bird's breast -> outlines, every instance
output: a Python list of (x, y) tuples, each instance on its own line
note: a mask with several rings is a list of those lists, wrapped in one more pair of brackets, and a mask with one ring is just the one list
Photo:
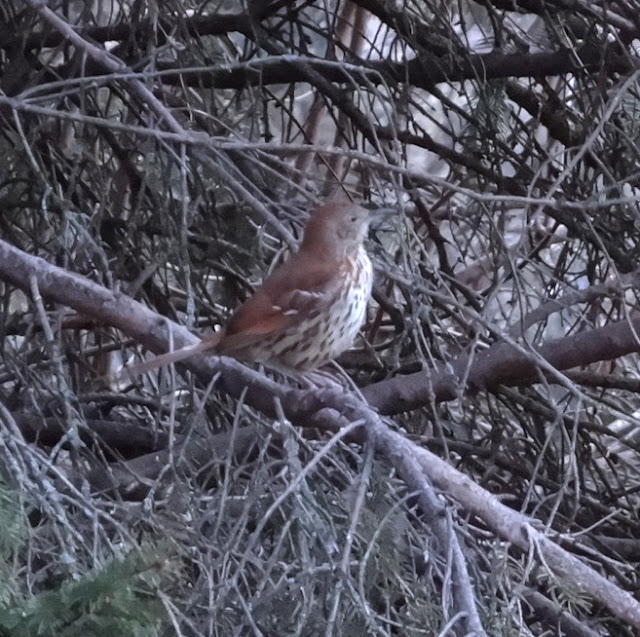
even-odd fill
[(291, 328), (290, 332), (274, 344), (274, 357), (285, 366), (298, 369), (313, 369), (326, 364), (351, 347), (366, 317), (367, 304), (371, 293), (372, 281), (372, 265), (366, 253), (363, 249), (355, 258), (345, 260), (339, 269), (337, 284), (333, 292), (324, 299), (326, 304), (313, 315)]

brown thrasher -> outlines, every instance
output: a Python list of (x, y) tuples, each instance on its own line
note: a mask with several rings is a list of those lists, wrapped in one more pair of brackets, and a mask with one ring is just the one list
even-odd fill
[(195, 346), (174, 351), (133, 367), (130, 371), (140, 373), (182, 360), (195, 354), (208, 352), (230, 356), (243, 361), (263, 363), (283, 370), (311, 370), (326, 364), (351, 346), (364, 320), (372, 286), (372, 265), (364, 247), (369, 223), (369, 212), (356, 204), (332, 202), (321, 206), (312, 213), (307, 223), (299, 250), (267, 277), (260, 288), (233, 314), (224, 330), (205, 339)]

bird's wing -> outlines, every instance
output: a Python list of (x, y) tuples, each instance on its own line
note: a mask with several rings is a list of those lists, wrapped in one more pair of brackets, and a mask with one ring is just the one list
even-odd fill
[(314, 316), (330, 302), (339, 289), (338, 271), (335, 264), (319, 263), (311, 267), (308, 263), (302, 263), (297, 254), (266, 278), (261, 288), (241, 306), (229, 321), (225, 334), (225, 339), (237, 334), (264, 336), (290, 327)]

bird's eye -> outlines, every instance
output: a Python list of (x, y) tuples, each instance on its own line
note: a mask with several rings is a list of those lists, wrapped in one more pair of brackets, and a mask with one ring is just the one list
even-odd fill
[(355, 222), (357, 219), (357, 217), (355, 216), (353, 216), (349, 219), (353, 222)]

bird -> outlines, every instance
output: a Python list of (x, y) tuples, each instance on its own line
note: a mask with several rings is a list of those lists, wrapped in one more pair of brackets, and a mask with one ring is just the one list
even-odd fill
[(196, 354), (212, 353), (232, 357), (243, 362), (260, 363), (280, 371), (312, 371), (324, 366), (352, 345), (365, 319), (372, 288), (373, 268), (365, 247), (369, 224), (369, 211), (357, 204), (341, 201), (331, 201), (315, 209), (308, 218), (299, 249), (267, 276), (260, 287), (232, 315), (223, 329), (202, 340), (199, 344), (170, 352), (130, 368), (133, 373), (141, 373), (183, 360)]

